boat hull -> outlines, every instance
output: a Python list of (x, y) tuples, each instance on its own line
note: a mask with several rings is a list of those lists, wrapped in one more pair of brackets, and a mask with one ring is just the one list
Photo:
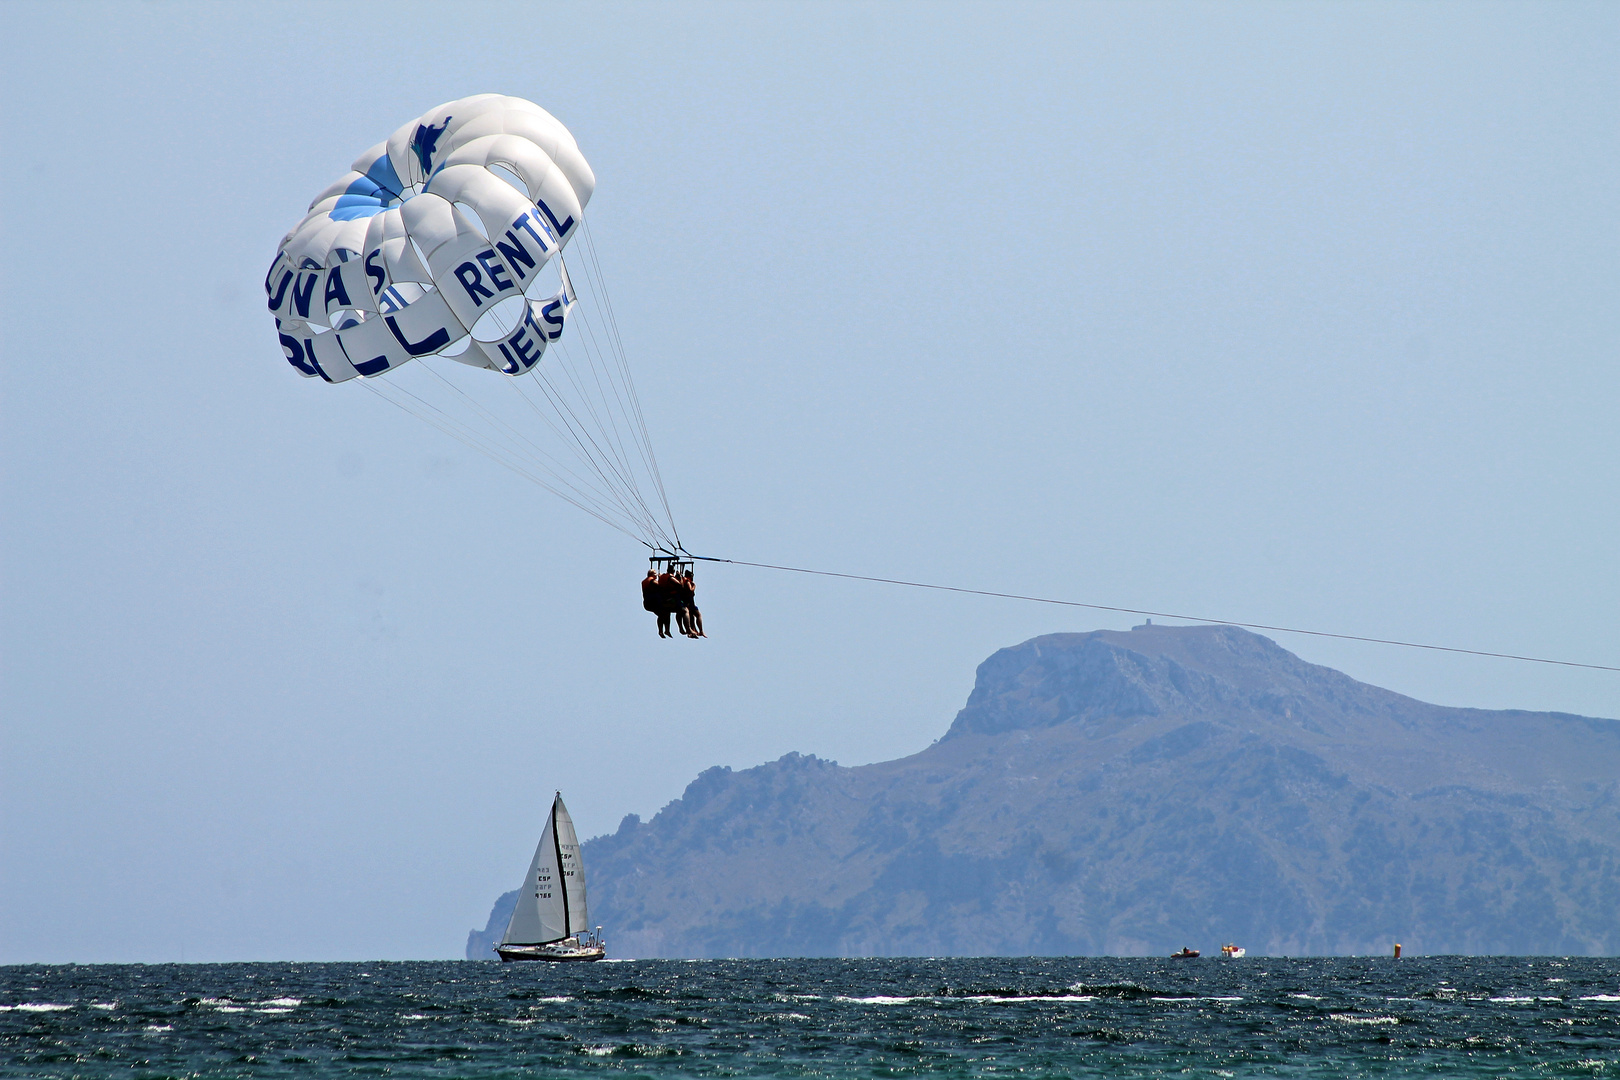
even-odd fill
[(571, 942), (558, 942), (544, 945), (498, 945), (495, 950), (503, 962), (535, 961), (556, 962), (585, 962), (601, 960), (605, 955), (605, 947), (601, 945), (587, 945)]

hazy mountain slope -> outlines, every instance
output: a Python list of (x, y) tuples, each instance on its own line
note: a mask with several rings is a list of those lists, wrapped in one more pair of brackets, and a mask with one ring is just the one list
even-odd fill
[(1557, 714), (1453, 709), (1425, 704), (1302, 661), (1267, 639), (1232, 627), (1142, 627), (1130, 632), (1050, 635), (999, 652), (982, 664), (970, 699), (943, 739), (912, 757), (852, 769), (797, 754), (749, 770), (710, 769), (647, 824), (628, 817), (617, 833), (585, 844), (594, 922), (605, 924), (615, 956), (1152, 953), (1237, 941), (1260, 953), (1384, 952), (1397, 939), (1413, 952), (1620, 953), (1620, 722)]

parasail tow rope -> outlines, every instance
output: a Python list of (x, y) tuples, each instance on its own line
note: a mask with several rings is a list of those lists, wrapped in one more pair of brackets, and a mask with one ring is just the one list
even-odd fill
[(694, 560), (877, 583), (1118, 613), (1167, 618), (1190, 622), (1222, 625), (1443, 652), (1612, 672), (1620, 672), (1620, 666), (1603, 665), (1389, 639), (1371, 637), (1139, 609), (888, 578), (794, 567), (732, 559), (693, 555)]

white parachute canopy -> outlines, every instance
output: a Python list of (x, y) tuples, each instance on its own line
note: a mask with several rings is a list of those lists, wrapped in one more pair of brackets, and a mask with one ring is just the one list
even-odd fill
[[(678, 550), (679, 544), (584, 215), (596, 181), (570, 132), (546, 110), (521, 98), (485, 93), (449, 102), (406, 124), (355, 160), (350, 170), (316, 196), (302, 221), (284, 237), (264, 283), (284, 356), (302, 375), (335, 384), (357, 379), (384, 398), (656, 549)], [(451, 372), (411, 361), (441, 359), (507, 376), (512, 392), (497, 396)], [(591, 303), (585, 306), (560, 255), (580, 235), (587, 253), (583, 266)], [(558, 346), (568, 322), (584, 322), (577, 353)], [(549, 348), (562, 354), (539, 370)]]

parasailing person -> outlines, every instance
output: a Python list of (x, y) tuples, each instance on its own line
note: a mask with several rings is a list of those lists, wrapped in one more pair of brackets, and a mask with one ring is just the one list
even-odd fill
[(680, 577), (683, 591), (683, 601), (686, 608), (687, 616), (688, 636), (695, 638), (701, 638), (706, 637), (703, 627), (701, 614), (695, 603), (695, 583), (692, 570), (688, 568)]
[(655, 614), (657, 618), (658, 633), (661, 638), (670, 636), (668, 629), (669, 614), (664, 591), (661, 587), (657, 570), (650, 566), (646, 576), (641, 583), (644, 609)]

